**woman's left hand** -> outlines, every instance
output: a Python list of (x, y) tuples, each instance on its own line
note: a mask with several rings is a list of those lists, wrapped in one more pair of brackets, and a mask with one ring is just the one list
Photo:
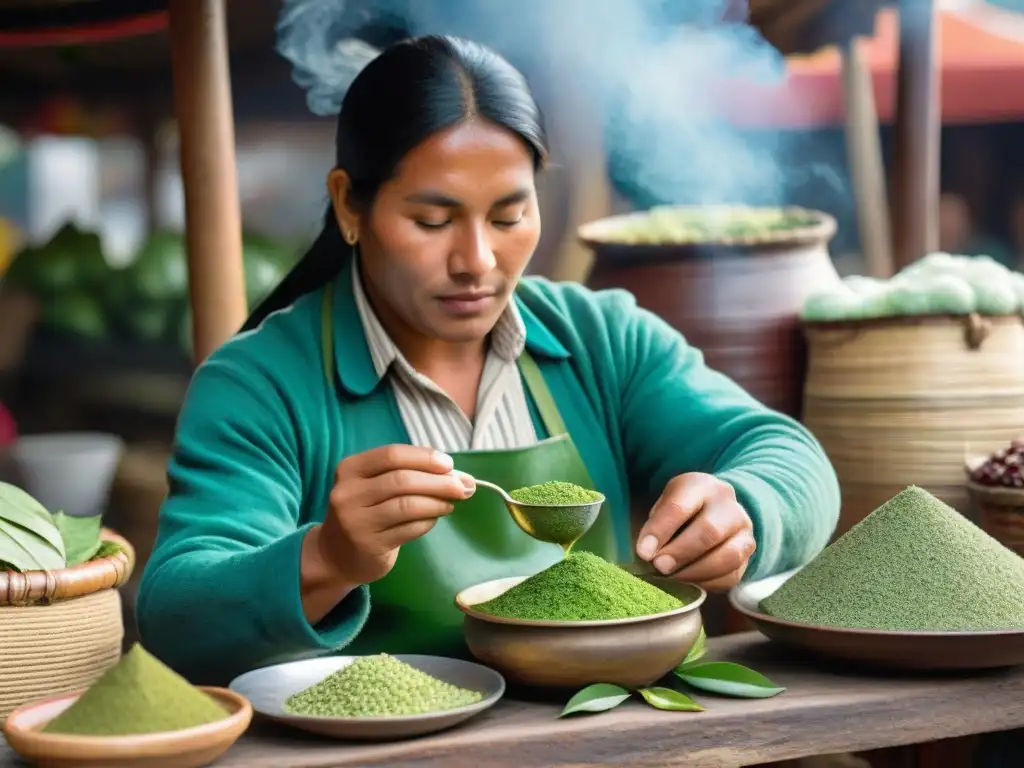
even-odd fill
[(638, 536), (637, 553), (641, 560), (652, 562), (656, 570), (677, 580), (695, 583), (709, 591), (724, 591), (739, 583), (756, 548), (752, 521), (737, 500), (733, 487), (712, 475), (700, 473), (689, 473), (675, 476), (667, 485)]

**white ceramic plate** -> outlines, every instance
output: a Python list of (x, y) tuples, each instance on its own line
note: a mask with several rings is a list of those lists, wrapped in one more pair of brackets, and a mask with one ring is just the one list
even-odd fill
[(231, 682), (229, 689), (247, 697), (257, 713), (295, 728), (331, 737), (352, 740), (384, 740), (405, 738), (436, 732), (456, 725), (488, 709), (500, 700), (505, 690), (505, 679), (494, 670), (476, 663), (443, 657), (420, 655), (394, 655), (397, 659), (433, 677), (459, 687), (482, 692), (484, 699), (469, 706), (433, 713), (393, 717), (332, 717), (295, 715), (286, 711), (284, 705), (289, 697), (317, 683), (356, 660), (355, 656), (332, 656), (293, 662), (262, 668), (243, 674)]
[(789, 571), (756, 581), (741, 583), (730, 591), (729, 597), (736, 607), (742, 609), (747, 613), (764, 615), (759, 606), (760, 601), (766, 598), (775, 592), (790, 578), (801, 569), (794, 569)]

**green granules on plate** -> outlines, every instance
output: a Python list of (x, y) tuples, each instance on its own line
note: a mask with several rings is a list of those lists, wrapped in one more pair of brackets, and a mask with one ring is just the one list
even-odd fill
[(483, 693), (464, 689), (439, 680), (387, 654), (361, 657), (314, 685), (290, 697), (285, 704), (286, 711), (292, 714), (331, 717), (366, 717), (416, 715), (455, 709), (482, 701)]
[(510, 492), (509, 496), (514, 500), (526, 504), (541, 505), (585, 504), (595, 502), (601, 498), (601, 494), (571, 483), (559, 481), (548, 481), (540, 484), (517, 489)]
[(73, 704), (44, 727), (43, 732), (92, 736), (113, 736), (147, 734), (185, 729), (223, 720), (229, 713), (213, 699), (157, 660), (136, 643), (132, 648)]
[(830, 546), (759, 605), (765, 613), (785, 620), (831, 627), (885, 630), (924, 630), (961, 631), (1024, 628), (1024, 560), (925, 490), (912, 485), (873, 512)]
[(499, 617), (526, 620), (593, 621), (632, 618), (666, 612), (683, 607), (680, 600), (597, 556), (586, 552), (577, 552), (570, 555), (491, 600), (472, 607), (477, 611)]

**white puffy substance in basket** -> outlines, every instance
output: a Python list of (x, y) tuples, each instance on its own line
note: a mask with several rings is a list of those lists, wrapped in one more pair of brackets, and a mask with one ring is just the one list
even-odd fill
[(858, 276), (844, 278), (840, 287), (811, 295), (806, 301), (801, 314), (803, 320), (810, 322), (857, 320), (904, 316), (947, 315), (966, 315), (974, 312), (984, 315), (1001, 315), (1024, 314), (1024, 274), (1011, 270), (987, 256), (963, 256), (944, 253), (933, 253), (907, 267), (888, 281)]

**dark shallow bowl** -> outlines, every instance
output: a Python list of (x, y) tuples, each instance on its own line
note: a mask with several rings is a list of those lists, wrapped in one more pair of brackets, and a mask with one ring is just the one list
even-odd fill
[(901, 671), (951, 671), (1008, 667), (1024, 663), (1024, 630), (962, 631), (885, 631), (858, 629), (842, 629), (785, 621), (761, 612), (759, 603), (782, 586), (797, 571), (792, 571), (769, 578), (736, 586), (729, 594), (729, 601), (734, 608), (753, 623), (760, 632), (773, 641), (826, 658), (869, 666)]

